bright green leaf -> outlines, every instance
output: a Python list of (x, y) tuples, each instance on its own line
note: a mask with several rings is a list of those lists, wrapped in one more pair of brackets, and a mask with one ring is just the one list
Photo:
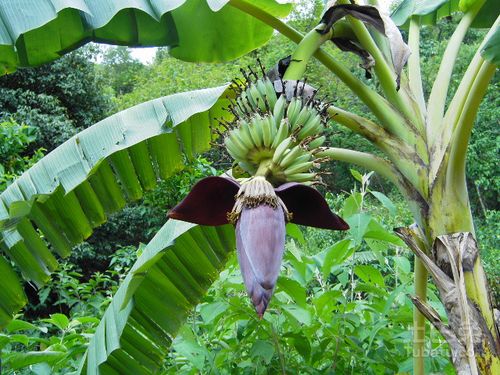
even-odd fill
[(197, 369), (202, 370), (206, 359), (208, 354), (206, 349), (199, 344), (189, 328), (184, 326), (181, 330), (175, 341), (173, 345), (176, 351), (187, 358)]
[(205, 323), (210, 324), (221, 315), (229, 308), (229, 304), (224, 302), (215, 302), (211, 303), (200, 305), (200, 314)]
[[(404, 28), (408, 28), (410, 16), (419, 16), (421, 24), (434, 24), (441, 18), (450, 16), (455, 12), (459, 11), (459, 7), (460, 0), (403, 0), (394, 11), (391, 16), (396, 25)], [(499, 13), (499, 9), (497, 0), (486, 0), (471, 26), (481, 28), (491, 27)], [(473, 4), (474, 0), (465, 0), (469, 5)]]
[(358, 171), (354, 169), (350, 169), (350, 172), (351, 174), (358, 182), (363, 183), (363, 175)]
[(11, 369), (20, 369), (28, 366), (33, 364), (45, 362), (50, 364), (55, 362), (63, 358), (67, 354), (64, 352), (50, 351), (39, 351), (19, 352), (11, 353), (5, 356), (5, 361)]
[(49, 319), (42, 319), (42, 321), (47, 322), (53, 324), (59, 328), (59, 329), (64, 330), (68, 327), (69, 323), (69, 320), (67, 316), (63, 314), (57, 313), (55, 314), (51, 314)]
[(490, 36), (481, 50), (481, 54), (484, 59), (489, 62), (498, 66), (500, 65), (500, 27), (497, 27), (492, 35)]
[[(249, 52), (264, 44), (272, 35), (274, 29), (263, 24), (255, 18), (229, 5), (223, 6), (226, 2), (219, 2), (215, 7), (212, 0), (210, 5), (219, 11), (214, 12), (205, 0), (194, 0), (170, 2), (150, 0), (142, 1), (117, 2), (113, 0), (78, 2), (58, 1), (55, 6), (51, 3), (37, 0), (27, 0), (22, 2), (4, 2), (0, 3), (0, 50), (0, 74), (15, 70), (17, 66), (35, 66), (53, 60), (86, 42), (93, 40), (102, 43), (136, 46), (169, 46), (171, 55), (182, 60), (212, 62), (232, 60)], [(257, 0), (252, 3), (277, 17), (285, 17), (292, 7), (288, 4), (279, 4), (272, 0)]]
[(310, 311), (297, 305), (289, 304), (291, 305), (285, 305), (282, 307), (285, 312), (295, 319), (300, 323), (308, 327), (311, 323), (312, 319)]
[(356, 213), (358, 213), (361, 207), (361, 203), (363, 198), (361, 193), (357, 192), (353, 192), (344, 202), (344, 203), (342, 211), (342, 216), (344, 219), (348, 218)]
[(305, 243), (305, 239), (303, 234), (299, 226), (295, 224), (291, 223), (287, 223), (286, 226), (286, 233), (291, 237), (297, 240), (300, 244), (304, 244)]
[(38, 326), (28, 322), (22, 320), (16, 319), (14, 319), (7, 325), (6, 330), (10, 333), (19, 331), (24, 330), (39, 330), (45, 332), (47, 331), (45, 327), (38, 327)]
[(250, 356), (257, 359), (259, 358), (263, 360), (265, 364), (269, 364), (274, 354), (274, 345), (271, 343), (267, 341), (261, 340), (256, 340), (253, 345), (250, 351)]
[(382, 203), (382, 205), (388, 209), (391, 215), (395, 215), (396, 213), (396, 208), (393, 203), (387, 196), (380, 192), (376, 191), (370, 191), (370, 193)]
[(333, 266), (341, 264), (353, 254), (355, 248), (351, 246), (351, 239), (345, 239), (336, 243), (326, 250), (326, 254), (324, 260), (322, 268), (322, 273), (325, 280), (329, 275)]
[(357, 265), (354, 269), (355, 275), (365, 282), (371, 284), (375, 284), (379, 286), (385, 286), (384, 278), (379, 270), (370, 265)]
[(361, 244), (362, 239), (366, 232), (369, 224), (371, 220), (371, 216), (366, 213), (359, 213), (351, 216), (346, 219), (346, 220), (350, 227), (349, 231), (356, 244)]
[(393, 259), (396, 265), (400, 271), (406, 274), (410, 273), (411, 271), (411, 265), (409, 260), (408, 259), (408, 258), (401, 256), (394, 256)]
[(278, 278), (277, 286), (279, 291), (283, 291), (287, 294), (300, 306), (305, 308), (307, 306), (306, 299), (306, 291), (304, 287), (300, 283), (295, 280), (282, 276)]

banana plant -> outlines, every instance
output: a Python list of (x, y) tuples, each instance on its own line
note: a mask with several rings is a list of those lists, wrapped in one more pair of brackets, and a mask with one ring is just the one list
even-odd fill
[[(374, 171), (395, 184), (405, 197), (416, 221), (414, 226), (396, 231), (416, 255), (415, 267), (414, 374), (423, 374), (425, 318), (437, 328), (450, 345), (452, 362), (459, 374), (494, 374), (500, 372), (500, 339), (477, 246), (465, 180), (466, 149), (477, 110), (499, 62), (499, 9), (493, 0), (455, 0), (403, 1), (390, 18), (372, 0), (369, 5), (330, 0), (318, 25), (304, 36), (278, 18), (287, 14), (289, 7), (270, 1), (225, 0), (189, 1), (172, 4), (154, 0), (79, 2), (31, 0), (24, 3), (0, 3), (0, 65), (4, 72), (49, 61), (89, 40), (127, 45), (169, 45), (174, 56), (191, 61), (220, 61), (235, 58), (263, 44), (276, 30), (298, 45), (288, 62), (284, 60), (273, 77), (258, 78), (254, 73), (234, 85), (181, 96), (189, 109), (180, 104), (168, 106), (169, 98), (150, 102), (104, 121), (61, 146), (11, 185), (0, 197), (0, 220), (3, 239), (2, 252), (20, 268), (24, 278), (41, 285), (57, 266), (52, 250), (67, 256), (72, 246), (90, 235), (93, 228), (106, 220), (105, 213), (122, 208), (126, 199), (137, 199), (143, 191), (182, 166), (181, 151), (189, 157), (209, 147), (210, 127), (224, 133), (226, 146), (241, 174), (236, 199), (221, 220), (236, 223), (236, 240), (245, 283), (253, 299), (257, 284), (272, 292), (276, 260), (270, 259), (271, 269), (257, 269), (245, 246), (253, 241), (247, 231), (251, 208), (265, 201), (272, 210), (262, 209), (259, 216), (281, 224), (286, 220), (293, 221), (294, 211), (299, 224), (313, 225), (318, 218), (299, 207), (291, 208), (301, 197), (287, 192), (310, 190), (318, 175), (310, 170), (326, 159), (352, 163)], [(235, 242), (225, 227), (208, 228), (169, 221), (149, 246), (151, 250), (139, 260), (109, 308), (90, 345), (80, 370), (90, 373), (105, 373), (133, 368), (135, 373), (147, 373), (159, 367), (169, 341), (189, 307), (194, 305), (223, 264), (227, 252)], [(463, 17), (450, 39), (429, 97), (424, 96), (420, 71), (419, 36), (421, 27), (460, 10)], [(314, 100), (314, 91), (302, 81), (309, 61), (313, 56), (342, 81), (372, 111), (372, 119)], [(322, 146), (324, 140), (320, 132), (329, 119), (368, 139), (383, 153), (382, 157), (363, 152)], [(470, 27), (490, 28), (455, 92), (448, 93), (452, 72), (465, 34)], [(0, 295), (0, 321), (5, 325), (25, 301), (19, 281), (8, 260), (0, 258), (0, 266), (7, 282)], [(381, 89), (372, 89), (320, 47), (329, 42), (360, 57), (368, 76), (373, 73)], [(425, 302), (428, 273), (434, 278), (447, 314), (447, 321)], [(174, 209), (170, 216), (197, 222), (201, 213), (189, 212), (189, 199)], [(317, 226), (342, 229), (342, 220), (328, 211)], [(259, 314), (263, 313), (271, 294), (259, 292), (253, 301)], [(281, 256), (281, 236), (267, 243)], [(408, 45), (404, 42), (397, 26), (408, 30)], [(148, 126), (128, 132), (146, 117)], [(213, 112), (225, 120), (212, 124)], [(34, 17), (22, 17), (31, 11)]]

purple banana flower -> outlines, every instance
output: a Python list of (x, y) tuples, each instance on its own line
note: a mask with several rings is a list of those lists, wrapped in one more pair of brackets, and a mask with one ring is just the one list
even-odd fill
[(279, 274), (284, 250), (286, 221), (298, 224), (327, 229), (342, 230), (350, 229), (348, 224), (338, 216), (331, 212), (326, 202), (319, 192), (313, 188), (299, 183), (287, 183), (275, 189), (262, 177), (255, 177), (240, 185), (236, 180), (220, 177), (208, 177), (198, 182), (184, 200), (169, 212), (168, 217), (198, 224), (215, 226), (232, 223), (236, 225), (236, 240), (238, 259), (246, 289), (258, 315), (262, 317), (269, 303)]

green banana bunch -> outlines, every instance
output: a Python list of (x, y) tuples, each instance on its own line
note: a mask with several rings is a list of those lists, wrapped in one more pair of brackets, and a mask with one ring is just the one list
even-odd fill
[(294, 181), (310, 184), (318, 179), (318, 174), (310, 170), (316, 168), (322, 160), (313, 158), (318, 148), (322, 146), (326, 139), (322, 133), (324, 129), (324, 121), (317, 104), (311, 100), (307, 100), (300, 96), (294, 96), (288, 101), (284, 94), (278, 95), (275, 90), (274, 85), (267, 77), (250, 82), (249, 75), (247, 79), (246, 87), (242, 87), (233, 105), (236, 120), (232, 123), (233, 127), (225, 136), (224, 142), (228, 152), (235, 161), (233, 168), (235, 177), (240, 176), (254, 175), (263, 164), (266, 169), (266, 177), (269, 181), (276, 185), (286, 182)]

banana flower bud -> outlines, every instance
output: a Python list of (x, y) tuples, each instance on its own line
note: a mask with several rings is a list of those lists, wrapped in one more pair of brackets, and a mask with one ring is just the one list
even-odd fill
[(256, 176), (240, 184), (236, 180), (220, 177), (208, 177), (199, 181), (183, 201), (171, 210), (168, 215), (171, 218), (203, 225), (223, 225), (231, 222), (235, 225), (238, 260), (247, 291), (258, 315), (262, 317), (266, 310), (274, 290), (279, 273), (283, 256), (286, 230), (284, 225), (288, 222), (327, 229), (346, 230), (350, 228), (343, 219), (331, 212), (325, 200), (316, 189), (299, 183), (287, 183), (275, 188), (263, 177)]

